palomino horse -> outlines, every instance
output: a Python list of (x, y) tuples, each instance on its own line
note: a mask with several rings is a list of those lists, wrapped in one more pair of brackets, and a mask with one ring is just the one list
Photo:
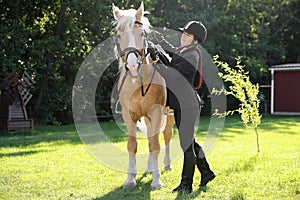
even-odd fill
[[(144, 7), (142, 2), (139, 9), (121, 10), (113, 4), (113, 13), (116, 20), (116, 49), (119, 59), (121, 74), (118, 82), (119, 98), (122, 109), (122, 116), (127, 128), (128, 135), (127, 148), (129, 156), (128, 176), (123, 187), (125, 189), (133, 189), (136, 185), (135, 177), (137, 173), (136, 160), (137, 147), (136, 130), (137, 121), (144, 117), (147, 127), (147, 135), (149, 147), (149, 152), (148, 164), (146, 172), (151, 172), (153, 179), (151, 185), (151, 189), (159, 189), (162, 185), (160, 179), (160, 172), (158, 164), (158, 155), (160, 151), (159, 137), (160, 129), (163, 123), (165, 111), (166, 95), (166, 90), (165, 81), (152, 65), (152, 61), (147, 52), (148, 41), (147, 40), (147, 33), (150, 25), (148, 20), (144, 15)], [(169, 144), (172, 134), (172, 130), (174, 123), (173, 116), (168, 116), (164, 132), (165, 148), (166, 148), (164, 162), (166, 170), (171, 170)]]

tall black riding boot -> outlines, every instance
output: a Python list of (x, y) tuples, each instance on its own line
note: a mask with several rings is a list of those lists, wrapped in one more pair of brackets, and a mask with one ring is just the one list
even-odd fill
[(196, 142), (195, 141), (194, 145), (196, 156), (196, 163), (197, 167), (201, 174), (201, 180), (199, 186), (206, 186), (207, 183), (215, 178), (216, 176), (212, 170), (211, 170), (207, 161), (205, 157), (205, 155), (200, 145)]
[(195, 155), (193, 151), (188, 151), (184, 153), (184, 160), (182, 174), (181, 182), (179, 186), (175, 188), (172, 192), (181, 192), (185, 191), (186, 192), (191, 193), (192, 191), (193, 178), (195, 169)]

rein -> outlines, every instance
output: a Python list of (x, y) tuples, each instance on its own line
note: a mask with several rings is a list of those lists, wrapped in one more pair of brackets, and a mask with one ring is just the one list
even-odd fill
[(153, 80), (154, 76), (156, 72), (156, 70), (154, 67), (154, 71), (153, 71), (151, 79), (145, 91), (144, 93), (144, 91), (143, 76), (140, 77), (141, 83), (141, 88), (142, 96), (145, 97), (149, 90)]
[(196, 90), (197, 90), (201, 88), (203, 82), (202, 67), (202, 54), (200, 49), (198, 48), (197, 47), (197, 51), (199, 55), (199, 80), (198, 84), (193, 88)]

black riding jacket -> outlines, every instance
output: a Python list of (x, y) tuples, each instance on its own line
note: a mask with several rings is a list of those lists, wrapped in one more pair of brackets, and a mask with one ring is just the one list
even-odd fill
[(170, 63), (163, 63), (166, 65), (157, 65), (157, 69), (161, 75), (165, 78), (167, 87), (167, 105), (176, 110), (183, 110), (192, 109), (200, 106), (201, 100), (197, 93), (194, 89), (194, 81), (197, 70), (197, 66), (199, 65), (199, 55), (197, 51), (197, 45), (193, 45), (189, 48), (181, 52), (180, 53), (181, 48), (176, 48), (169, 43), (165, 40), (162, 40), (159, 44), (172, 58)]

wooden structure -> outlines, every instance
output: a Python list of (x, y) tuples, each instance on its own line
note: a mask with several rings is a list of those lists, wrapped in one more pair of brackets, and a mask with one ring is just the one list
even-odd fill
[(259, 110), (261, 114), (265, 113), (266, 114), (270, 114), (271, 110), (270, 103), (271, 105), (271, 85), (259, 85), (259, 90), (260, 94), (258, 96), (259, 100), (260, 98), (260, 103)]
[(300, 104), (299, 106), (300, 98), (299, 88), (300, 84), (300, 64), (285, 64), (281, 65), (275, 65), (270, 68), (272, 77), (271, 88), (271, 114), (294, 115), (300, 115)]
[(25, 105), (28, 103), (32, 96), (27, 89), (30, 86), (36, 82), (29, 76), (27, 72), (24, 72), (21, 79), (19, 80), (16, 72), (14, 71), (5, 78), (0, 82), (0, 129), (5, 130), (11, 131), (18, 130), (32, 130), (34, 126), (34, 122), (33, 119), (29, 119), (27, 113)]

